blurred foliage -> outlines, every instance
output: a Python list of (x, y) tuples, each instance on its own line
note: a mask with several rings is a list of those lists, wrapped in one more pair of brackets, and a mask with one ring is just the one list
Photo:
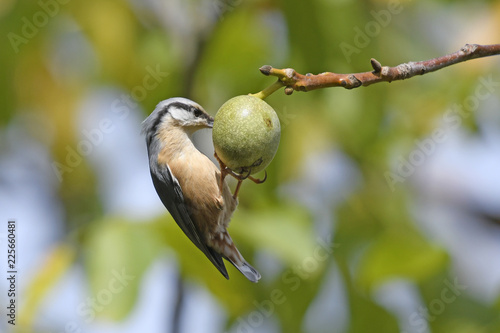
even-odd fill
[[(280, 90), (266, 100), (275, 108), (282, 121), (282, 139), (279, 152), (268, 169), (269, 179), (264, 185), (243, 184), (239, 206), (229, 231), (250, 263), (257, 252), (278, 262), (276, 271), (254, 286), (228, 264), (231, 279), (227, 282), (182, 233), (167, 213), (152, 221), (137, 221), (122, 217), (106, 215), (97, 187), (95, 171), (86, 161), (65, 176), (58, 192), (66, 210), (67, 230), (77, 230), (78, 238), (72, 233), (47, 256), (46, 270), (34, 277), (23, 315), (27, 326), (32, 323), (42, 298), (70, 265), (68, 261), (83, 262), (92, 296), (108, 289), (113, 274), (124, 269), (133, 277), (128, 287), (97, 315), (114, 320), (125, 319), (136, 303), (142, 278), (153, 261), (167, 253), (176, 258), (182, 278), (204, 286), (222, 305), (228, 316), (227, 328), (232, 327), (274, 296), (284, 303), (274, 304), (274, 313), (282, 332), (305, 332), (304, 320), (311, 305), (319, 294), (328, 270), (333, 267), (341, 273), (349, 306), (348, 332), (399, 332), (397, 316), (377, 303), (373, 296), (374, 289), (393, 278), (405, 278), (417, 286), (425, 305), (441, 294), (443, 278), (453, 280), (449, 256), (441, 245), (428, 239), (415, 225), (408, 207), (414, 193), (403, 183), (392, 193), (384, 177), (394, 152), (411, 152), (415, 139), (431, 133), (446, 107), (463, 99), (476, 87), (478, 77), (492, 71), (493, 60), (482, 59), (408, 81), (377, 85), (350, 91), (334, 89), (285, 96)], [(18, 112), (40, 113), (54, 129), (49, 145), (55, 161), (65, 161), (68, 147), (75, 147), (80, 137), (75, 125), (82, 96), (96, 87), (113, 85), (128, 91), (141, 84), (148, 67), (158, 66), (169, 75), (138, 104), (148, 113), (160, 100), (179, 95), (193, 98), (213, 114), (222, 103), (233, 96), (260, 91), (272, 82), (257, 71), (260, 66), (291, 67), (302, 73), (370, 71), (369, 59), (373, 57), (388, 65), (431, 58), (454, 51), (467, 42), (497, 43), (500, 29), (453, 45), (451, 49), (428, 40), (419, 30), (417, 12), (431, 2), (402, 2), (403, 13), (391, 16), (391, 23), (356, 52), (347, 58), (338, 45), (343, 41), (354, 44), (357, 27), (361, 29), (374, 20), (372, 12), (387, 9), (390, 1), (379, 0), (349, 1), (302, 0), (214, 1), (175, 1), (176, 6), (161, 5), (155, 10), (137, 1), (111, 0), (107, 1), (89, 0), (57, 4), (58, 12), (22, 42), (13, 47), (10, 38), (0, 53), (0, 98), (2, 102), (0, 127), (8, 125)], [(316, 262), (313, 272), (301, 276), (295, 270), (314, 254), (319, 244), (313, 213), (303, 206), (278, 194), (283, 185), (299, 179), (305, 161), (316, 153), (337, 149), (353, 160), (361, 175), (361, 184), (338, 205), (330, 207), (332, 234), (332, 242), (339, 245), (325, 261)], [(499, 332), (499, 305), (487, 305), (465, 296), (457, 298), (431, 325), (432, 332)], [(10, 32), (22, 36), (23, 24), (42, 9), (37, 2), (10, 0), (0, 4), (0, 35), (8, 37)], [(500, 7), (496, 1), (478, 1), (496, 21), (500, 16)], [(453, 10), (471, 3), (450, 0), (431, 5)], [(465, 123), (473, 132), (476, 122), (472, 115)], [(166, 11), (183, 8), (177, 15)], [(83, 47), (71, 43), (78, 39)], [(326, 326), (321, 332), (332, 332)]]
[(46, 295), (55, 285), (57, 281), (70, 267), (75, 258), (76, 251), (72, 246), (63, 243), (57, 245), (54, 249), (47, 254), (47, 259), (44, 266), (44, 271), (31, 280), (28, 290), (23, 309), (25, 312), (20, 319), (19, 326), (23, 328), (26, 327), (31, 327), (41, 304)]

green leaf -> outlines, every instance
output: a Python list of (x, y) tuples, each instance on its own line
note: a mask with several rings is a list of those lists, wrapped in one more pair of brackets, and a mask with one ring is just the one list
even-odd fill
[(271, 83), (268, 78), (259, 73), (258, 69), (277, 56), (273, 55), (280, 52), (275, 45), (276, 41), (269, 26), (260, 14), (259, 10), (246, 2), (243, 2), (232, 10), (226, 12), (217, 25), (204, 49), (203, 57), (196, 74), (193, 90), (193, 94), (197, 100), (202, 102), (205, 109), (214, 114), (226, 99), (239, 95), (258, 92)]
[(351, 318), (348, 333), (359, 333), (375, 331), (378, 332), (399, 332), (397, 320), (385, 309), (373, 301), (373, 300), (362, 293), (353, 282), (352, 274), (348, 264), (344, 259), (338, 258), (336, 262), (343, 278), (343, 282), (348, 296), (349, 307)]
[[(236, 317), (241, 315), (247, 311), (251, 306), (249, 302), (254, 296), (260, 285), (251, 283), (226, 260), (225, 263), (230, 277), (227, 281), (207, 258), (185, 235), (174, 221), (170, 215), (164, 215), (151, 224), (151, 230), (154, 234), (159, 236), (163, 245), (168, 247), (174, 253), (184, 280), (200, 284), (208, 289), (224, 306), (227, 312), (230, 317)], [(250, 261), (251, 255), (245, 255), (245, 258)]]
[(236, 240), (240, 240), (256, 248), (268, 250), (280, 258), (286, 265), (291, 266), (301, 264), (304, 259), (304, 255), (313, 253), (317, 245), (316, 241), (313, 234), (311, 218), (305, 210), (296, 206), (288, 205), (281, 205), (253, 211), (245, 211), (240, 207), (235, 214), (229, 230)]
[(404, 277), (417, 281), (422, 281), (442, 270), (448, 262), (448, 257), (445, 251), (436, 245), (427, 242), (411, 231), (405, 229), (398, 231), (387, 231), (380, 235), (368, 249), (361, 260), (357, 278), (360, 285), (364, 288), (370, 288), (390, 278), (397, 277)]
[(349, 300), (351, 312), (351, 325), (348, 332), (353, 333), (361, 333), (374, 331), (375, 326), (377, 332), (392, 332), (397, 333), (399, 332), (397, 320), (386, 310), (371, 300), (360, 295), (355, 290), (351, 289), (349, 291)]
[[(93, 225), (85, 242), (85, 261), (90, 282), (91, 292), (90, 298), (95, 300), (96, 306), (92, 307), (95, 315), (115, 320), (122, 319), (130, 312), (137, 299), (139, 286), (144, 273), (159, 252), (160, 242), (153, 232), (143, 224), (131, 223), (119, 219), (107, 218)], [(92, 317), (92, 313), (88, 316)]]
[(333, 257), (334, 246), (326, 235), (320, 239), (314, 236), (312, 219), (306, 210), (296, 205), (282, 203), (281, 205), (274, 205), (270, 207), (262, 207), (258, 210), (246, 211), (241, 208), (236, 212), (230, 230), (234, 240), (242, 247), (250, 245), (263, 251), (271, 253), (280, 260), (283, 265), (283, 270), (270, 284), (269, 277), (263, 276), (259, 293), (253, 296), (252, 311), (239, 319), (237, 327), (243, 329), (245, 323), (252, 326), (257, 316), (270, 316), (276, 313), (279, 318), (283, 332), (301, 332), (302, 322), (311, 302), (316, 296), (321, 284), (328, 263)]

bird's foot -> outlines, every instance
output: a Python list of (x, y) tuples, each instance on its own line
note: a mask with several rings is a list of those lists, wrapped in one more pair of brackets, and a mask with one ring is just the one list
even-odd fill
[(225, 176), (229, 175), (235, 178), (238, 182), (234, 193), (232, 198), (236, 199), (240, 189), (243, 180), (248, 179), (252, 181), (257, 184), (264, 183), (267, 179), (267, 171), (265, 171), (265, 175), (264, 179), (260, 179), (250, 176), (251, 171), (249, 170), (244, 173), (239, 174), (234, 172), (233, 170), (226, 166), (224, 162), (223, 163), (215, 152), (214, 154), (215, 158), (216, 158), (220, 165), (221, 179), (219, 186), (220, 193), (222, 196), (222, 192)]

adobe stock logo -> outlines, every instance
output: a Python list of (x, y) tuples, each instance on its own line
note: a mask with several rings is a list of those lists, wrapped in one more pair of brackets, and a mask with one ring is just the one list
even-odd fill
[(135, 279), (134, 275), (127, 274), (126, 269), (122, 267), (121, 271), (115, 270), (115, 269), (111, 272), (113, 276), (108, 282), (107, 286), (96, 293), (95, 297), (87, 297), (86, 301), (79, 304), (77, 308), (77, 313), (81, 316), (85, 318), (85, 322), (90, 323), (95, 319), (97, 313), (101, 312), (104, 308), (106, 306), (112, 302), (115, 296), (121, 293), (129, 284), (129, 283)]
[[(444, 287), (441, 291), (438, 297), (431, 300), (426, 307), (419, 306), (419, 309), (411, 314), (408, 319), (410, 326), (414, 328), (418, 332), (429, 332), (429, 324), (436, 320), (437, 317), (445, 312), (447, 306), (456, 301), (468, 287), (465, 285), (459, 283), (458, 278), (455, 278), (452, 282), (447, 279), (443, 280)], [(404, 331), (401, 333), (408, 333)]]
[(304, 257), (300, 263), (282, 273), (281, 278), (284, 289), (276, 288), (271, 291), (267, 298), (259, 301), (255, 300), (253, 302), (255, 309), (246, 315), (238, 318), (237, 321), (236, 333), (255, 333), (259, 331), (259, 327), (263, 325), (266, 319), (271, 317), (276, 312), (278, 308), (288, 300), (287, 294), (294, 292), (300, 288), (303, 282), (311, 278), (322, 266), (327, 259), (331, 256), (333, 252), (339, 245), (332, 242), (331, 236), (329, 234), (325, 239), (321, 238), (317, 238), (317, 244), (312, 253), (308, 256)]
[(444, 113), (441, 120), (441, 126), (435, 129), (429, 137), (419, 140), (414, 141), (416, 147), (405, 157), (401, 155), (397, 157), (393, 170), (384, 172), (384, 176), (388, 185), (392, 192), (394, 192), (398, 183), (404, 183), (408, 178), (414, 174), (419, 166), (423, 165), (430, 156), (434, 154), (438, 147), (449, 139), (452, 133), (460, 127), (463, 121), (477, 111), (481, 103), (491, 97), (500, 86), (500, 81), (495, 81), (493, 75), (489, 73), (488, 77), (479, 77), (479, 83), (474, 90), (473, 94), (466, 97), (461, 104), (455, 103), (448, 109)]
[(40, 8), (29, 20), (26, 16), (21, 17), (22, 26), (19, 34), (12, 32), (12, 31), (7, 34), (11, 46), (16, 54), (18, 53), (22, 44), (26, 44), (38, 35), (39, 31), (49, 23), (50, 19), (56, 16), (60, 11), (61, 4), (62, 5), (68, 4), (70, 0), (39, 0), (37, 3)]
[(63, 176), (67, 173), (71, 173), (80, 166), (86, 156), (91, 155), (95, 148), (101, 145), (104, 141), (107, 135), (115, 131), (120, 122), (127, 118), (131, 111), (138, 106), (137, 102), (141, 102), (148, 96), (149, 92), (157, 88), (160, 84), (169, 74), (168, 72), (162, 72), (159, 64), (154, 67), (148, 66), (145, 69), (147, 73), (143, 78), (142, 83), (133, 87), (130, 93), (122, 95), (114, 100), (110, 106), (110, 112), (109, 117), (103, 117), (94, 128), (84, 129), (81, 134), (85, 137), (74, 146), (67, 145), (65, 148), (66, 154), (63, 162), (53, 161), (51, 165), (54, 172), (59, 181), (63, 182)]
[(76, 309), (76, 314), (85, 322), (81, 322), (78, 320), (72, 320), (67, 322), (62, 329), (57, 332), (60, 333), (83, 333), (83, 323), (90, 324), (95, 320), (98, 314), (104, 310), (109, 304), (113, 303), (116, 296), (123, 292), (126, 288), (130, 288), (129, 284), (136, 279), (136, 276), (128, 274), (124, 267), (120, 270), (114, 269), (110, 272), (112, 276), (108, 281), (107, 285), (102, 289), (101, 289), (94, 295), (88, 296), (85, 301), (79, 303)]
[(373, 19), (365, 24), (364, 29), (361, 29), (358, 25), (353, 28), (354, 32), (356, 33), (353, 40), (353, 45), (342, 41), (339, 46), (348, 63), (351, 63), (351, 57), (354, 53), (359, 54), (361, 50), (369, 46), (373, 38), (377, 37), (381, 33), (382, 29), (387, 27), (391, 22), (394, 15), (400, 14), (403, 10), (403, 6), (399, 0), (390, 0), (387, 5), (387, 9), (382, 9), (378, 11), (372, 10), (369, 12)]

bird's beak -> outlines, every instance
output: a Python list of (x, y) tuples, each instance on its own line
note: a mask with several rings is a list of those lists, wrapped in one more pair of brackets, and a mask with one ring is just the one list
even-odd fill
[(207, 127), (209, 128), (213, 128), (214, 119), (211, 117), (208, 119), (207, 120)]

